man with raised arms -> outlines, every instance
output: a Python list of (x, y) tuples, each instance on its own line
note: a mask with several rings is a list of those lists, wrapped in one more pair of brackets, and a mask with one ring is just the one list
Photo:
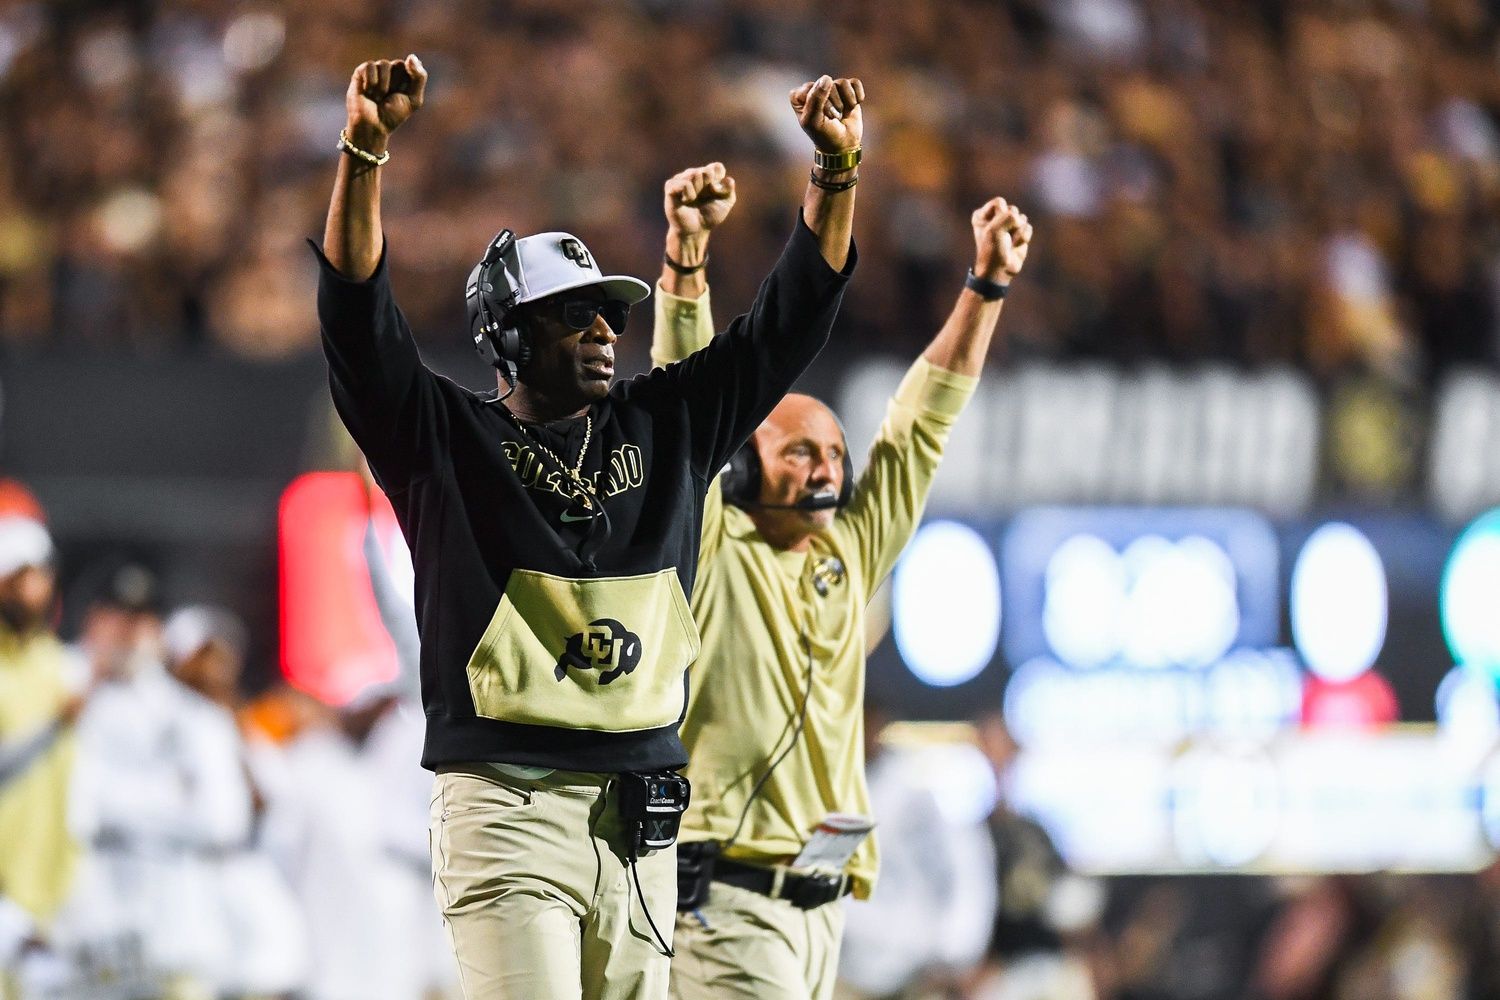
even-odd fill
[(604, 273), (580, 238), (556, 231), (517, 239), (506, 229), (492, 241), (468, 281), (469, 340), (498, 370), (496, 392), (473, 393), (426, 369), (393, 297), (380, 212), (381, 166), (394, 154), (390, 138), (424, 102), (428, 75), (416, 57), (365, 62), (354, 71), (346, 95), (347, 120), (324, 238), (318, 306), (334, 404), (395, 509), (413, 556), (426, 734), (423, 764), (436, 771), (430, 830), (435, 886), (468, 998), (661, 998), (667, 993), (676, 851), (641, 851), (640, 827), (620, 793), (686, 763), (677, 730), (685, 699), (684, 674), (700, 647), (685, 597), (693, 591), (704, 496), (721, 466), (771, 410), (825, 342), (854, 260), (852, 161), (861, 136), (863, 85), (824, 76), (791, 92), (792, 109), (815, 148), (813, 174), (789, 241), (752, 306), (706, 349), (663, 370), (615, 383), (613, 351), (629, 309), (650, 291), (639, 279)]

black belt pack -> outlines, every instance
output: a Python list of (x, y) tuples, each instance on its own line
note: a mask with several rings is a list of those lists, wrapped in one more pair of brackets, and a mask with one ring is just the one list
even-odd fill
[(680, 845), (677, 853), (678, 871), (678, 911), (687, 913), (697, 909), (707, 902), (711, 882), (720, 848), (720, 843), (712, 841), (697, 841)]

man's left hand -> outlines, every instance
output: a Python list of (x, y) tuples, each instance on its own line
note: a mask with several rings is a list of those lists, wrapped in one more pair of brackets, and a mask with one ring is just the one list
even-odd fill
[(973, 271), (980, 278), (1004, 284), (1014, 278), (1024, 266), (1032, 234), (1032, 227), (1024, 214), (1019, 209), (1002, 198), (996, 197), (972, 213), (971, 220), (976, 246), (976, 255)]

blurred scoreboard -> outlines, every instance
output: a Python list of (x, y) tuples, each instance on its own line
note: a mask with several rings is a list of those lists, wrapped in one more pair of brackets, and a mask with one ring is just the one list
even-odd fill
[[(1500, 509), (1500, 476), (1490, 453), (1463, 462), (1463, 442), (1500, 441), (1500, 389), (1491, 377), (1461, 376), (1438, 406), (1425, 497), (1329, 495), (1334, 408), (1298, 374), (1077, 368), (1029, 367), (986, 379), (953, 436), (923, 524), (873, 608), (869, 690), (899, 717), (953, 721), (1000, 713), (1022, 749), (1004, 782), (1007, 800), (1045, 823), (1071, 862), (1092, 872), (1472, 870), (1490, 862), (1500, 839), (1500, 706)], [(851, 373), (841, 403), (857, 455), (875, 431), (901, 367), (874, 363)], [(972, 801), (988, 767), (972, 749), (947, 747), (954, 799)]]
[(1482, 868), (1493, 859), (1495, 846), (1496, 762), (1492, 749), (1433, 730), (1397, 727), (1376, 731), (1295, 729), (1263, 742), (1197, 738), (1170, 749), (1148, 745), (1052, 747), (1027, 751), (1017, 761), (1008, 792), (1013, 805), (1038, 818), (1052, 832), (1065, 856), (1082, 870), (1099, 873), (1230, 871), (1277, 873), (1345, 871), (1467, 871)]
[(1011, 723), (1022, 740), (1125, 738), (1168, 741), (1206, 731), (1262, 736), (1286, 725), (1444, 720), (1454, 697), (1476, 699), (1463, 677), (1490, 682), (1500, 661), (1500, 513), (1484, 515), (1458, 533), (1417, 515), (1367, 514), (1273, 522), (1254, 511), (1221, 508), (1071, 507), (1028, 509), (1005, 519), (929, 517), (905, 553), (873, 617), (890, 622), (890, 632), (872, 653), (872, 684), (916, 717), (956, 719), (1004, 702)]
[[(1044, 822), (1071, 863), (1090, 872), (1473, 870), (1490, 862), (1500, 838), (1500, 724), (1495, 681), (1500, 628), (1500, 512), (1484, 515), (1461, 533), (1448, 532), (1423, 519), (1371, 515), (1276, 524), (1245, 509), (1109, 508), (1029, 509), (1003, 521), (928, 520), (906, 552), (872, 618), (891, 625), (870, 658), (868, 688), (900, 717), (966, 721), (999, 711), (1022, 749), (1004, 784), (1010, 804)], [(985, 764), (974, 749), (951, 745), (946, 761), (929, 769), (956, 799), (974, 799)]]

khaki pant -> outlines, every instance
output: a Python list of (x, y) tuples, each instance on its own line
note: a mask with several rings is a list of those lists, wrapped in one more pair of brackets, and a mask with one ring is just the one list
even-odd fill
[[(443, 772), (435, 778), (430, 825), (434, 889), (458, 962), (463, 996), (469, 1000), (663, 1000), (668, 993), (669, 960), (660, 953), (626, 861), (613, 775), (559, 771), (531, 781), (468, 769)], [(640, 859), (637, 870), (650, 914), (670, 945), (676, 894), (674, 847)]]
[(841, 900), (810, 910), (798, 909), (785, 900), (775, 900), (747, 890), (714, 881), (706, 904), (699, 910), (677, 917), (677, 956), (672, 965), (671, 983), (673, 1000), (721, 1000), (832, 1000), (845, 916)]

